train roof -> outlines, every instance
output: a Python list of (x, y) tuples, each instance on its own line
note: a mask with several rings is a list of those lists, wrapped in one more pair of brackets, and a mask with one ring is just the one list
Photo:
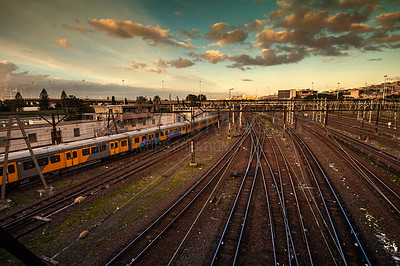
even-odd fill
[[(155, 127), (141, 130), (136, 130), (118, 134), (100, 137), (82, 140), (66, 143), (62, 143), (57, 145), (53, 145), (42, 147), (33, 148), (34, 155), (38, 157), (42, 155), (46, 155), (58, 153), (76, 148), (80, 148), (85, 147), (92, 146), (96, 144), (122, 139), (128, 136), (138, 136), (150, 133), (154, 131)], [(19, 151), (10, 152), (8, 160), (10, 161), (21, 158), (31, 157), (28, 149), (27, 150)], [(160, 126), (160, 130), (166, 130), (172, 128), (186, 125), (191, 124), (187, 121)], [(211, 116), (197, 119), (194, 121), (197, 122), (210, 118)], [(4, 162), (4, 154), (0, 154), (0, 162)]]

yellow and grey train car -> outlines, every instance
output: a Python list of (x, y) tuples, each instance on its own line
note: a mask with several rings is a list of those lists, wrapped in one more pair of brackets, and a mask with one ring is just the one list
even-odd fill
[[(212, 124), (216, 123), (218, 118), (216, 116), (206, 117), (207, 118), (196, 119), (194, 124), (187, 122), (176, 123), (148, 129), (95, 138), (68, 143), (37, 148), (33, 149), (36, 158), (43, 174), (53, 173), (64, 169), (79, 167), (94, 161), (98, 161), (106, 158), (128, 152), (171, 139), (187, 134), (195, 130), (200, 130)], [(37, 175), (37, 171), (28, 150), (10, 153), (7, 166), (7, 178), (6, 183), (12, 183), (27, 179)], [(2, 181), (4, 158), (4, 153), (0, 157), (0, 186)]]

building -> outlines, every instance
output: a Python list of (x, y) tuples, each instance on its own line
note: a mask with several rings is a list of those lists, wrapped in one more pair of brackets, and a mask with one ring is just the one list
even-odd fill
[[(82, 121), (67, 121), (61, 122), (56, 126), (57, 132), (57, 139), (61, 142), (71, 142), (95, 137), (100, 132), (107, 126), (106, 121), (80, 120)], [(31, 146), (36, 147), (47, 146), (52, 144), (52, 132), (53, 128), (48, 122), (35, 120), (35, 123), (23, 122), (25, 131), (28, 136)], [(22, 138), (22, 134), (18, 126), (14, 123), (11, 134), (11, 138), (20, 138), (22, 139), (10, 140), (10, 151), (15, 151), (27, 149), (26, 143)], [(2, 123), (2, 127), (0, 129), (0, 154), (5, 152), (6, 137), (7, 135), (7, 123)]]
[(296, 98), (296, 89), (291, 89), (289, 90), (278, 90), (278, 98), (281, 99), (292, 99)]

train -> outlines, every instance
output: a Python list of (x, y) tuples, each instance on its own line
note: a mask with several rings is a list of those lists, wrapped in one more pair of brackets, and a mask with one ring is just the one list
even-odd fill
[[(218, 116), (209, 116), (203, 118), (195, 119), (193, 123), (186, 121), (145, 129), (88, 139), (74, 142), (35, 148), (33, 150), (42, 174), (45, 175), (60, 172), (66, 169), (76, 168), (113, 157), (126, 153), (136, 151), (152, 145), (170, 140), (190, 133), (194, 131), (199, 131), (218, 122)], [(39, 175), (31, 156), (28, 150), (9, 153), (7, 168), (7, 173), (6, 184), (12, 184), (17, 185), (22, 181)], [(2, 185), (3, 179), (4, 154), (0, 154), (0, 185)]]

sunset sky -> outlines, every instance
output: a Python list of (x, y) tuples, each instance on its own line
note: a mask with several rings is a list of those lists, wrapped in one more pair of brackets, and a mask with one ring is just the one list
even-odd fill
[(229, 0), (225, 1), (155, 0), (82, 1), (74, 0), (12, 0), (0, 0), (0, 89), (2, 98), (14, 97), (17, 90), (26, 98), (39, 95), (42, 88), (46, 88), (51, 97), (59, 97), (62, 90), (81, 98), (85, 96), (91, 98), (112, 97), (133, 99), (140, 95), (150, 97), (158, 95), (165, 99), (169, 95), (183, 97), (190, 93), (203, 93), (212, 98), (228, 97), (229, 88), (234, 88), (233, 94), (264, 95), (276, 93), (278, 89), (314, 88), (319, 91), (342, 88), (351, 88), (382, 83), (386, 74), (390, 81), (400, 80), (400, 0), (323, 0), (315, 1), (293, 0)]

